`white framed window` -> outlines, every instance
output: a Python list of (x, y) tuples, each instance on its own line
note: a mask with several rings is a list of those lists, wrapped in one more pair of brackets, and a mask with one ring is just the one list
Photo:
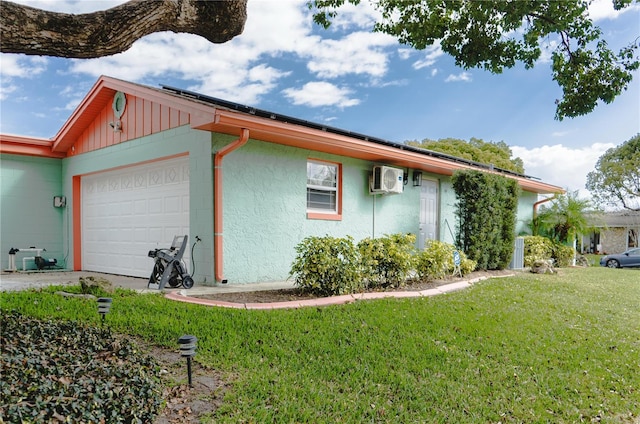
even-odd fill
[(328, 218), (327, 215), (332, 215), (339, 218), (341, 214), (341, 164), (315, 160), (311, 159), (307, 161), (307, 213), (309, 218), (328, 219), (336, 219), (334, 218)]

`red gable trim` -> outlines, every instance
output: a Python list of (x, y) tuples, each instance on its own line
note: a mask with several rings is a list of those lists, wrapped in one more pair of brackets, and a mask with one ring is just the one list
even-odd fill
[(53, 142), (50, 140), (39, 138), (32, 138), (28, 137), (2, 134), (0, 134), (0, 153), (43, 157), (56, 158), (61, 158), (65, 157), (65, 153), (54, 153), (51, 149)]
[(211, 105), (206, 105), (157, 89), (104, 76), (101, 76), (54, 138), (53, 152), (67, 152), (81, 136), (87, 127), (91, 125), (107, 105), (111, 103), (116, 92), (120, 91), (140, 98), (182, 111), (189, 114), (190, 120), (197, 119), (201, 120), (212, 119), (216, 108)]

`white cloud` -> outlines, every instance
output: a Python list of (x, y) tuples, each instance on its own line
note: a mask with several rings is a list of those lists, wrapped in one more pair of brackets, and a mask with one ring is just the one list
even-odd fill
[(283, 90), (283, 94), (290, 99), (296, 105), (305, 105), (314, 107), (327, 106), (335, 106), (343, 108), (356, 105), (361, 102), (357, 99), (348, 97), (353, 92), (348, 89), (338, 87), (328, 82), (309, 82), (299, 89), (290, 88)]
[(424, 50), (426, 54), (424, 58), (413, 63), (413, 68), (417, 70), (434, 65), (439, 58), (445, 54), (442, 49), (439, 42), (431, 46), (429, 46)]
[(461, 82), (459, 81), (466, 82), (471, 82), (472, 80), (471, 74), (468, 72), (463, 72), (457, 75), (451, 74), (445, 79), (445, 82)]
[(381, 20), (381, 14), (377, 11), (375, 9), (373, 2), (362, 2), (358, 5), (354, 5), (348, 2), (344, 2), (346, 3), (337, 9), (338, 15), (332, 20), (332, 24), (330, 28), (341, 29), (348, 29), (354, 26), (361, 28), (371, 29), (376, 21)]
[(385, 47), (398, 44), (392, 37), (384, 34), (364, 32), (353, 32), (338, 40), (326, 39), (319, 41), (313, 51), (308, 53), (310, 57), (307, 66), (309, 70), (320, 78), (335, 78), (349, 74), (364, 75), (376, 78), (380, 78), (388, 72), (389, 52), (385, 51)]
[[(312, 34), (313, 26), (310, 12), (303, 1), (265, 1), (253, 0), (248, 3), (248, 17), (244, 32), (225, 44), (213, 44), (198, 36), (165, 32), (152, 34), (139, 40), (126, 52), (108, 57), (89, 60), (76, 60), (71, 67), (71, 72), (87, 74), (96, 77), (103, 75), (146, 83), (144, 79), (161, 76), (172, 77), (194, 81), (189, 89), (233, 101), (258, 105), (261, 98), (274, 91), (292, 71), (279, 69), (266, 65), (269, 59), (287, 56), (294, 62), (305, 64), (309, 72), (319, 78), (343, 78), (349, 75), (367, 78), (365, 85), (380, 85), (388, 70), (391, 51), (386, 47), (398, 45), (393, 37), (383, 34), (366, 31), (352, 32), (337, 38), (323, 38)], [(338, 25), (366, 26), (373, 13), (370, 9), (349, 7)], [(336, 103), (343, 107), (353, 105), (354, 99), (342, 99)], [(317, 102), (303, 102), (312, 107)]]
[(400, 48), (397, 50), (398, 56), (401, 60), (405, 60), (410, 58), (415, 51), (415, 50), (407, 48)]
[(613, 4), (612, 0), (594, 0), (589, 4), (588, 9), (589, 14), (591, 18), (595, 21), (603, 20), (608, 19), (615, 19), (623, 13), (640, 10), (640, 5), (636, 4), (632, 4), (622, 10), (617, 11), (613, 8)]
[(598, 159), (606, 150), (616, 146), (611, 143), (595, 143), (589, 146), (574, 148), (567, 147), (561, 144), (549, 145), (533, 148), (529, 148), (518, 146), (511, 147), (514, 157), (520, 157), (523, 161), (526, 174), (540, 178), (545, 182), (559, 186), (572, 191), (579, 190), (582, 196), (588, 194), (585, 188), (587, 174), (594, 169)]
[(3, 84), (5, 83), (1, 84), (0, 85), (0, 100), (4, 100), (9, 97), (9, 95), (17, 90), (18, 88), (17, 86), (9, 84)]
[(33, 77), (42, 73), (47, 69), (47, 64), (48, 62), (46, 58), (37, 56), (27, 56), (8, 54), (0, 54), (0, 73), (3, 80), (10, 78), (28, 78)]
[(11, 93), (20, 92), (20, 86), (15, 83), (15, 79), (27, 79), (32, 78), (44, 72), (47, 68), (48, 62), (46, 58), (35, 56), (23, 56), (8, 54), (0, 54), (0, 100), (4, 100), (8, 98)]

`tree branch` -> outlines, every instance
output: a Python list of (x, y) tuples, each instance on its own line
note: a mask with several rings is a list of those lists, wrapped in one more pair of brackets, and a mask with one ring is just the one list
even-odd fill
[(223, 43), (242, 33), (247, 15), (247, 0), (208, 1), (204, 0), (132, 0), (108, 10), (76, 15), (46, 11), (6, 1), (0, 1), (0, 53), (18, 53), (75, 58), (93, 58), (111, 55), (125, 51), (137, 40), (144, 36), (155, 32), (168, 31), (189, 33), (199, 35), (214, 43)]

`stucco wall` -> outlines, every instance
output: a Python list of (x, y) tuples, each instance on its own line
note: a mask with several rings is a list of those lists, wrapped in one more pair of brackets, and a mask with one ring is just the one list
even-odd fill
[[(53, 197), (62, 194), (62, 160), (5, 154), (0, 156), (0, 178), (1, 184), (0, 215), (1, 219), (0, 232), (1, 269), (8, 268), (8, 253), (11, 247), (26, 248), (33, 246), (46, 249), (42, 257), (57, 259), (59, 266), (65, 266), (64, 261), (67, 251), (63, 250), (62, 237), (62, 222), (67, 219), (68, 209), (53, 207)], [(18, 269), (22, 269), (22, 257), (34, 257), (34, 252), (24, 252), (16, 254), (16, 264)], [(27, 269), (35, 269), (34, 261), (27, 261)]]
[(516, 235), (530, 235), (531, 231), (530, 224), (533, 218), (533, 206), (538, 199), (538, 194), (529, 192), (522, 191), (520, 196), (518, 205), (515, 231)]
[[(213, 282), (213, 209), (211, 136), (209, 132), (192, 130), (189, 126), (184, 126), (120, 144), (64, 159), (62, 165), (64, 180), (64, 192), (68, 200), (68, 210), (72, 210), (74, 200), (72, 194), (72, 181), (73, 177), (159, 159), (185, 153), (189, 154), (190, 170), (190, 246), (197, 234), (202, 240), (194, 250), (194, 259), (196, 266), (195, 282)], [(73, 227), (69, 227), (65, 221), (64, 231), (65, 241), (69, 246), (70, 251), (73, 251)], [(73, 266), (73, 255), (70, 255), (70, 266)], [(153, 268), (151, 259), (149, 269)]]
[[(224, 276), (230, 283), (254, 282), (286, 279), (292, 262), (295, 257), (295, 246), (306, 236), (314, 235), (318, 236), (331, 235), (336, 237), (351, 236), (357, 241), (363, 238), (395, 233), (417, 233), (419, 214), (419, 189), (406, 184), (404, 194), (370, 196), (368, 188), (368, 177), (374, 164), (370, 162), (340, 157), (307, 150), (249, 140), (247, 144), (225, 157), (223, 165), (224, 181)], [(308, 219), (306, 212), (306, 163), (309, 158), (341, 163), (343, 172), (342, 221)], [(224, 143), (215, 143), (214, 150)]]
[[(224, 248), (224, 278), (233, 283), (260, 282), (286, 279), (295, 254), (295, 247), (304, 237), (329, 235), (337, 237), (352, 236), (356, 242), (366, 237), (377, 237), (394, 233), (417, 233), (419, 228), (420, 188), (408, 183), (401, 194), (371, 196), (368, 189), (368, 179), (374, 163), (285, 146), (250, 140), (245, 145), (225, 157), (223, 164), (224, 186), (224, 226), (223, 230)], [(342, 220), (337, 221), (309, 219), (306, 213), (306, 165), (308, 158), (341, 163), (343, 173)], [(439, 181), (439, 239), (452, 244), (455, 233), (455, 195), (449, 177), (425, 173), (422, 178)], [(538, 197), (532, 193), (524, 193), (518, 211), (516, 234), (526, 230), (526, 222), (531, 219), (532, 206)], [(214, 152), (230, 140), (213, 135)]]

